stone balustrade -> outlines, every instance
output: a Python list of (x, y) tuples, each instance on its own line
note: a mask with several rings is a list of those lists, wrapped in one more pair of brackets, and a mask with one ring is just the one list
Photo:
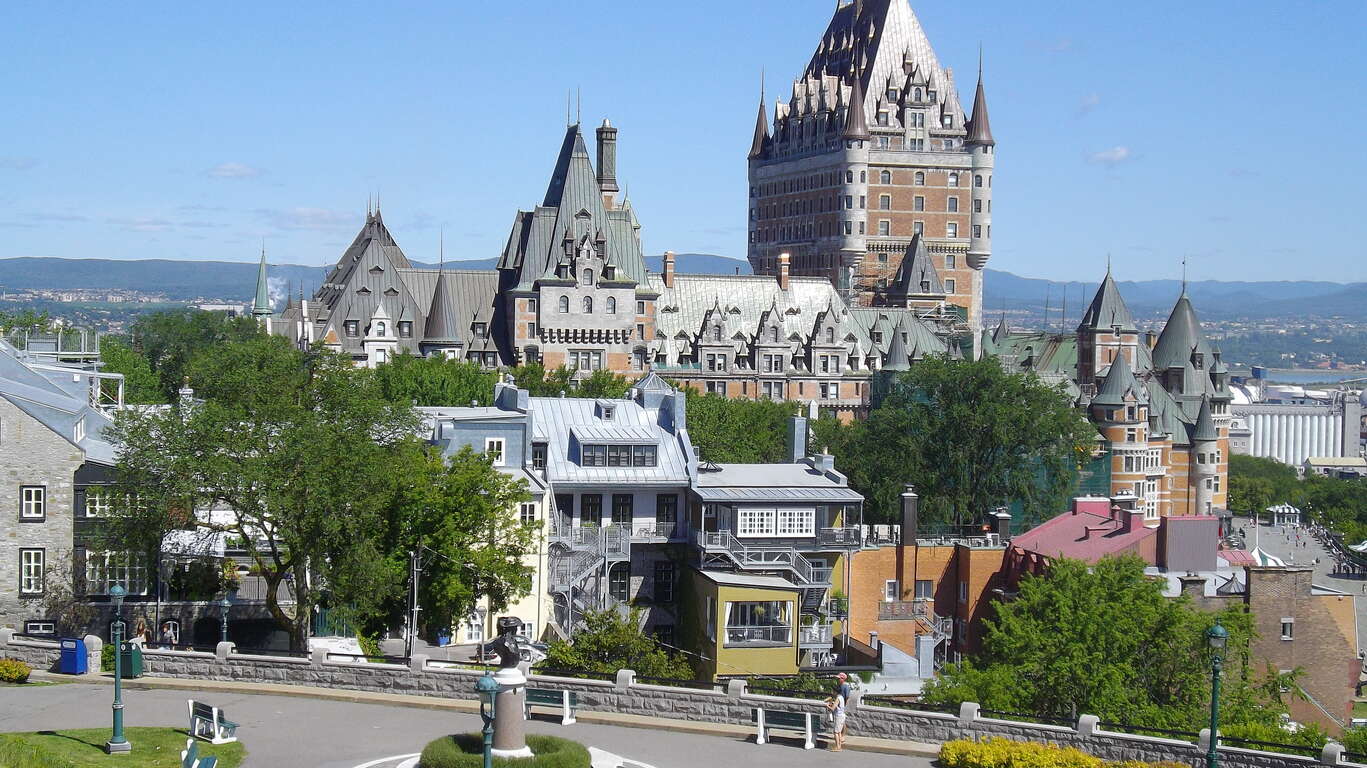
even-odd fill
[[(261, 682), (475, 700), (474, 685), (483, 670), (458, 667), (417, 654), (405, 664), (330, 659), (327, 651), (318, 648), (308, 658), (239, 653), (232, 642), (219, 643), (215, 652), (148, 649), (143, 653), (145, 676), (247, 682)], [(849, 734), (938, 744), (952, 739), (997, 737), (1072, 746), (1109, 760), (1175, 761), (1202, 768), (1210, 734), (1204, 730), (1197, 742), (1103, 730), (1095, 716), (1082, 715), (1072, 727), (986, 718), (976, 703), (964, 703), (956, 715), (860, 702), (858, 690), (850, 701)], [(750, 725), (753, 708), (825, 713), (821, 701), (749, 693), (744, 680), (728, 680), (724, 691), (641, 683), (632, 670), (620, 670), (613, 681), (530, 674), (530, 687), (576, 691), (580, 709), (696, 721)], [(1318, 759), (1221, 745), (1218, 750), (1224, 768), (1311, 768), (1318, 765), (1356, 766), (1342, 758), (1343, 747), (1331, 741)], [(56, 670), (60, 654), (57, 642), (15, 637), (12, 630), (0, 629), (0, 658), (17, 658), (39, 669)], [(87, 636), (91, 672), (99, 671), (100, 638)]]

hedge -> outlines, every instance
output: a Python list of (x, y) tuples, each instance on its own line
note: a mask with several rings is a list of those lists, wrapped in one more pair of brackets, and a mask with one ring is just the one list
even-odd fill
[(1107, 761), (1072, 747), (1062, 747), (1036, 742), (1020, 742), (998, 737), (994, 737), (982, 741), (958, 740), (942, 743), (939, 760), (945, 768), (1190, 768), (1186, 763), (1168, 762), (1149, 763), (1135, 760), (1119, 761)]
[(32, 670), (31, 666), (24, 662), (18, 660), (8, 659), (0, 659), (0, 682), (16, 684), (22, 684), (27, 682)]
[[(577, 742), (550, 736), (529, 735), (526, 739), (527, 745), (535, 753), (533, 758), (497, 759), (493, 761), (495, 766), (517, 766), (521, 768), (591, 768), (591, 759), (588, 750)], [(440, 738), (428, 744), (422, 752), (419, 761), (419, 768), (481, 768), (483, 764), (483, 737), (481, 733), (452, 735)]]

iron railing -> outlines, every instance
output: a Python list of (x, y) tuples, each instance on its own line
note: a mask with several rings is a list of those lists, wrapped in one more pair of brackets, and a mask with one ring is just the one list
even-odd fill
[(843, 547), (859, 547), (862, 539), (860, 528), (856, 527), (832, 528), (819, 528), (816, 534), (816, 540), (819, 545)]
[(726, 636), (726, 644), (765, 643), (787, 644), (791, 643), (792, 633), (792, 627), (785, 625), (729, 625), (725, 628)]
[(832, 643), (832, 628), (830, 624), (817, 624), (799, 627), (799, 646), (806, 646), (815, 645), (828, 646)]
[(725, 551), (741, 568), (758, 569), (783, 569), (793, 571), (799, 584), (814, 584), (812, 563), (792, 548), (758, 547), (750, 547), (741, 543), (730, 531), (699, 531), (696, 536), (697, 545), (706, 551)]

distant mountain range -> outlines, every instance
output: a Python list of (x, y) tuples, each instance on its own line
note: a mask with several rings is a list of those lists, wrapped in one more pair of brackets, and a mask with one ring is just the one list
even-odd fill
[[(254, 292), (257, 265), (251, 263), (154, 260), (68, 259), (25, 257), (0, 260), (0, 291), (35, 290), (130, 290), (161, 293), (173, 300), (213, 298), (248, 301)], [(1340, 316), (1351, 319), (1367, 319), (1367, 283), (1346, 284), (1323, 281), (1196, 281), (1186, 287), (1203, 318), (1321, 317)], [(1039, 313), (1047, 303), (1052, 313), (1061, 313), (1066, 300), (1068, 318), (1079, 316), (1097, 288), (1097, 282), (1064, 282), (1025, 277), (989, 269), (985, 273), (984, 308), (989, 317), (1002, 307)], [(1120, 290), (1136, 316), (1166, 315), (1182, 288), (1178, 280), (1120, 281)], [(293, 265), (269, 265), (273, 291), (279, 296), (290, 289), (311, 294), (324, 278), (324, 268)], [(748, 262), (712, 254), (678, 253), (677, 268), (680, 273), (725, 274), (751, 274)], [(446, 262), (449, 269), (492, 269), (497, 259)], [(648, 257), (648, 269), (661, 271), (661, 256)], [(436, 267), (417, 262), (415, 266)]]

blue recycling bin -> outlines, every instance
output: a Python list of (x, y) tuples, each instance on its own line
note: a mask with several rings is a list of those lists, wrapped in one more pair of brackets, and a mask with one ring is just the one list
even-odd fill
[(83, 639), (75, 638), (60, 638), (60, 652), (59, 671), (64, 674), (86, 674), (88, 670), (88, 655), (86, 645)]

